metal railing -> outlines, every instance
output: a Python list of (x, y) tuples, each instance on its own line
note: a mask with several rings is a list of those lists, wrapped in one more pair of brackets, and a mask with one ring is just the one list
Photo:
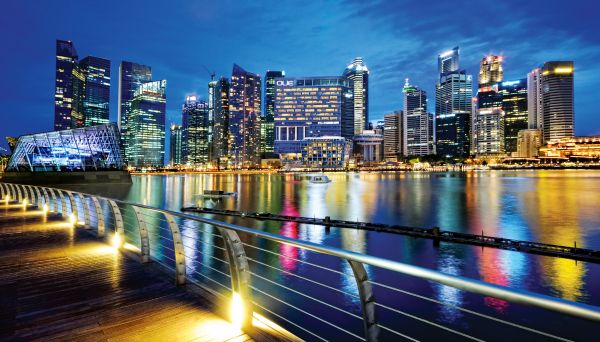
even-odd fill
[[(373, 288), (391, 293), (395, 296), (407, 296), (435, 305), (451, 308), (483, 320), (488, 324), (497, 324), (545, 338), (569, 340), (552, 333), (402, 289), (397, 286), (372, 280), (367, 268), (375, 268), (395, 273), (398, 277), (409, 277), (509, 302), (543, 309), (560, 314), (600, 323), (600, 308), (530, 292), (510, 288), (403, 263), (310, 242), (198, 216), (72, 191), (39, 186), (0, 183), (0, 198), (7, 204), (14, 200), (22, 204), (23, 200), (70, 218), (72, 222), (95, 230), (98, 237), (113, 237), (120, 248), (127, 244), (134, 247), (143, 263), (153, 261), (173, 270), (177, 284), (194, 283), (214, 294), (234, 302), (241, 301), (240, 326), (251, 330), (253, 313), (257, 312), (307, 340), (327, 340), (323, 333), (315, 331), (312, 326), (322, 326), (345, 336), (342, 340), (351, 339), (373, 341), (386, 337), (414, 340), (398, 322), (408, 320), (461, 339), (482, 340), (469, 332), (408, 312), (390, 302), (376, 301)], [(349, 290), (326, 281), (332, 277), (342, 277), (355, 285)], [(330, 257), (343, 262), (352, 272), (343, 272), (330, 266)], [(396, 315), (390, 324), (379, 322), (377, 315), (383, 312)], [(312, 270), (303, 272), (285, 266), (288, 262)], [(298, 256), (299, 252), (314, 254), (316, 260)], [(292, 253), (284, 248), (298, 249)], [(357, 308), (347, 304), (352, 303), (358, 303)], [(272, 258), (278, 258), (279, 262), (272, 262)], [(318, 277), (311, 277), (317, 271)]]

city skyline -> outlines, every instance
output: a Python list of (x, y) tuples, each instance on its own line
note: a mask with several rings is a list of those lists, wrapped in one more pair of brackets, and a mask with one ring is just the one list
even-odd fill
[[(54, 76), (53, 68), (55, 39), (67, 39), (75, 42), (78, 51), (111, 60), (111, 68), (116, 71), (121, 60), (128, 60), (151, 66), (156, 74), (169, 81), (166, 123), (180, 123), (180, 108), (187, 95), (196, 94), (206, 101), (210, 76), (205, 67), (219, 75), (228, 76), (232, 63), (238, 63), (248, 69), (263, 75), (266, 70), (284, 70), (291, 76), (340, 74), (355, 57), (362, 56), (370, 69), (370, 121), (382, 120), (384, 114), (402, 108), (402, 87), (405, 77), (429, 93), (434, 94), (438, 54), (457, 45), (461, 47), (461, 67), (476, 76), (481, 58), (488, 53), (503, 54), (505, 79), (519, 79), (548, 60), (574, 60), (576, 64), (575, 93), (576, 135), (600, 134), (600, 125), (596, 124), (593, 90), (599, 81), (593, 77), (600, 69), (592, 63), (600, 54), (600, 49), (595, 46), (595, 30), (586, 30), (587, 21), (577, 19), (589, 15), (584, 4), (573, 4), (562, 12), (561, 23), (549, 9), (539, 8), (534, 19), (524, 17), (536, 3), (510, 7), (510, 2), (495, 7), (498, 13), (511, 12), (510, 20), (491, 19), (496, 31), (485, 30), (475, 36), (469, 33), (469, 27), (474, 33), (478, 17), (464, 29), (453, 23), (445, 24), (452, 34), (442, 34), (439, 28), (426, 28), (426, 23), (440, 19), (444, 11), (457, 11), (444, 5), (423, 17), (419, 23), (396, 26), (394, 18), (408, 16), (399, 12), (411, 13), (417, 9), (407, 3), (382, 2), (368, 7), (351, 1), (345, 3), (309, 4), (299, 10), (306, 29), (291, 29), (296, 19), (283, 14), (295, 5), (281, 4), (275, 9), (266, 5), (246, 5), (228, 6), (209, 3), (163, 7), (159, 4), (142, 7), (140, 17), (114, 14), (107, 31), (90, 28), (62, 19), (79, 17), (74, 14), (85, 6), (77, 3), (67, 7), (63, 2), (53, 3), (51, 8), (43, 4), (31, 9), (26, 4), (11, 4), (9, 13), (18, 14), (3, 18), (4, 24), (15, 28), (4, 40), (21, 47), (26, 40), (27, 46), (15, 53), (2, 56), (3, 65), (27, 65), (28, 74), (16, 76), (20, 68), (6, 68), (4, 73), (15, 80), (15, 84), (1, 93), (7, 124), (0, 127), (0, 146), (7, 147), (3, 136), (45, 131), (52, 127)], [(211, 34), (227, 25), (214, 26), (216, 22), (228, 23), (230, 14), (245, 13), (255, 19), (268, 18), (266, 23), (244, 33), (228, 30), (217, 36)], [(117, 122), (118, 79), (112, 76), (111, 83), (110, 121)], [(143, 25), (147, 18), (159, 13), (165, 13), (147, 23), (159, 23), (158, 28), (147, 24), (145, 31), (122, 32), (118, 27), (126, 23)], [(252, 31), (259, 43), (254, 49), (227, 49), (227, 44), (237, 44), (249, 38)], [(553, 30), (536, 31), (541, 20), (553, 21)], [(347, 37), (343, 32), (354, 24), (366, 28)], [(328, 58), (322, 58), (309, 50), (326, 48)], [(487, 13), (485, 8), (470, 8), (473, 13)], [(202, 48), (191, 49), (189, 42), (201, 43)], [(157, 46), (168, 46), (167, 52), (158, 51)], [(106, 15), (105, 9), (100, 9), (94, 16)], [(315, 17), (307, 16), (310, 12), (323, 14)], [(406, 35), (419, 29), (419, 35)], [(206, 46), (215, 47), (203, 54)], [(527, 41), (522, 38), (524, 33), (529, 33)]]

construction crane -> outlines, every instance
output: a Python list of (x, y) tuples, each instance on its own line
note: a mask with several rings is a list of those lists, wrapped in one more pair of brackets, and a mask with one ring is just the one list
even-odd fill
[(204, 64), (203, 66), (204, 68), (210, 76), (211, 77), (211, 81), (213, 81), (215, 77), (215, 75), (216, 75), (214, 71), (210, 71)]

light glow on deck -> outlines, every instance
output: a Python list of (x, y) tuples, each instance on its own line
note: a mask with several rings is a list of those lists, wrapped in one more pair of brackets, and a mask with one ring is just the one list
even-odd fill
[(243, 300), (240, 294), (236, 292), (233, 292), (230, 305), (230, 318), (231, 322), (235, 327), (240, 328), (242, 327), (245, 318), (244, 305)]

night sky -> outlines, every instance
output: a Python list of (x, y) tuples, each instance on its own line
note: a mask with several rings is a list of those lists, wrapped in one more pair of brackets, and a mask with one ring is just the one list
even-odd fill
[(6, 147), (5, 137), (52, 129), (54, 111), (55, 39), (73, 40), (80, 58), (92, 55), (112, 60), (110, 120), (117, 121), (118, 64), (124, 59), (152, 66), (154, 79), (167, 79), (167, 123), (181, 121), (180, 109), (186, 95), (197, 94), (205, 99), (209, 74), (205, 68), (220, 75), (230, 76), (233, 63), (238, 63), (247, 70), (264, 75), (266, 70), (285, 70), (288, 76), (340, 75), (348, 63), (356, 56), (362, 56), (370, 70), (370, 110), (372, 122), (381, 119), (384, 114), (402, 108), (402, 86), (405, 78), (428, 91), (430, 111), (434, 111), (434, 87), (436, 80), (437, 54), (458, 45), (461, 50), (461, 67), (476, 76), (480, 59), (486, 54), (495, 53), (505, 55), (505, 80), (524, 78), (527, 72), (549, 60), (575, 60), (575, 122), (577, 135), (600, 135), (600, 122), (597, 118), (600, 83), (600, 27), (596, 16), (600, 6), (591, 0), (539, 1), (374, 1), (355, 0), (343, 1), (148, 1), (37, 1), (5, 1), (0, 11), (1, 38), (0, 73), (2, 80), (0, 95), (0, 147)]

